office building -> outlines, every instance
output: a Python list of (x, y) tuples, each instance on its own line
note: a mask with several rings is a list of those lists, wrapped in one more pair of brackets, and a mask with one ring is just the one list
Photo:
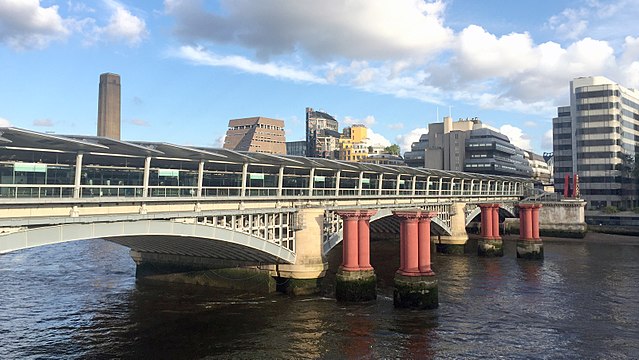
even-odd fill
[(411, 151), (405, 153), (406, 164), (410, 166), (420, 166), (435, 169), (459, 171), (525, 177), (532, 177), (533, 171), (525, 156), (525, 151), (511, 144), (508, 137), (485, 125), (477, 118), (467, 119), (461, 119), (454, 123), (450, 117), (445, 117), (443, 123), (430, 123), (428, 133), (421, 136), (419, 141), (412, 144)]
[(286, 147), (284, 125), (284, 121), (280, 120), (262, 117), (252, 117), (250, 118), (232, 119), (229, 122), (223, 147), (230, 150), (256, 152), (271, 154), (286, 154)]
[(325, 112), (320, 111), (316, 111), (311, 108), (306, 108), (306, 131), (307, 153), (307, 157), (318, 157), (335, 159), (338, 155), (338, 151), (340, 134), (338, 128), (338, 121), (332, 116)]
[(571, 179), (577, 173), (579, 177), (579, 190), (581, 197), (588, 201), (590, 208), (599, 208), (607, 206), (615, 206), (619, 208), (632, 208), (638, 206), (637, 179), (633, 174), (634, 161), (639, 150), (639, 91), (627, 88), (601, 76), (575, 78), (570, 83), (570, 105), (558, 107), (557, 117), (553, 118), (553, 149), (555, 190), (563, 194), (564, 188), (564, 178), (567, 174)]
[(113, 139), (120, 140), (121, 135), (120, 131), (121, 123), (121, 94), (120, 75), (111, 73), (104, 73), (100, 75), (98, 103), (98, 113), (97, 136), (107, 137)]

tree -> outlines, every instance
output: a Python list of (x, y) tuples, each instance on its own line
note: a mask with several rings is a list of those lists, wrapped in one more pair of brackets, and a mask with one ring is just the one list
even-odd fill
[(384, 151), (389, 154), (394, 155), (400, 155), (400, 149), (399, 145), (395, 144), (390, 145), (392, 146), (385, 147)]

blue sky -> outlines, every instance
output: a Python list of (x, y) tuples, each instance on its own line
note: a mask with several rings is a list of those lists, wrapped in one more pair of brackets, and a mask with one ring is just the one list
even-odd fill
[(639, 0), (596, 1), (406, 0), (262, 0), (194, 1), (70, 0), (0, 0), (0, 124), (59, 134), (96, 134), (98, 79), (102, 72), (119, 73), (122, 80), (122, 139), (129, 140), (163, 141), (187, 145), (220, 146), (230, 118), (265, 116), (284, 120), (287, 140), (303, 140), (305, 107), (314, 107), (336, 116), (341, 127), (362, 122), (372, 130), (375, 142), (398, 143), (405, 152), (429, 124), (450, 113), (454, 119), (476, 117), (507, 134), (515, 144), (539, 152), (552, 151), (551, 122), (558, 106), (568, 104), (569, 81), (577, 76), (604, 75), (630, 88), (639, 84)]

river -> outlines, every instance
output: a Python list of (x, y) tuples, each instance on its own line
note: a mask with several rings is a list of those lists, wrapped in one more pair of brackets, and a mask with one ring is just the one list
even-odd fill
[(290, 297), (280, 294), (259, 295), (187, 285), (152, 282), (135, 282), (135, 266), (126, 248), (101, 240), (92, 240), (24, 250), (0, 256), (0, 359), (416, 359), (500, 358), (517, 359), (639, 359), (639, 238), (589, 234), (586, 240), (546, 239), (544, 261), (516, 260), (514, 240), (504, 241), (504, 258), (480, 258), (473, 254), (462, 256), (435, 255), (433, 267), (439, 279), (439, 309), (419, 311), (393, 309), (392, 275), (395, 268), (397, 243), (390, 241), (377, 241), (372, 244), (372, 263), (379, 274), (378, 301), (364, 304), (340, 304), (329, 296)]

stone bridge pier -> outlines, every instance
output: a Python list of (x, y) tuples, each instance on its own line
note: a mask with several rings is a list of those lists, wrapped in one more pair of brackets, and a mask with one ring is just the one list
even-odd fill
[(447, 254), (463, 254), (465, 245), (468, 240), (468, 235), (466, 230), (465, 203), (457, 202), (450, 205), (450, 227), (451, 235), (439, 235), (436, 244), (437, 252)]
[(323, 255), (321, 241), (324, 219), (324, 208), (309, 208), (301, 209), (298, 213), (298, 225), (300, 229), (296, 231), (296, 259), (295, 264), (280, 264), (271, 268), (275, 276), (281, 280), (280, 283), (284, 284), (280, 290), (287, 293), (295, 295), (305, 295), (318, 292), (320, 288), (320, 281), (325, 275), (328, 265)]
[(370, 264), (370, 219), (376, 212), (376, 210), (340, 210), (335, 212), (342, 218), (343, 224), (343, 258), (342, 263), (336, 275), (336, 285), (335, 292), (337, 301), (347, 301), (352, 302), (373, 300), (376, 299), (376, 277), (374, 270)]
[(492, 204), (478, 204), (481, 210), (481, 237), (478, 243), (478, 256), (497, 257), (503, 256), (503, 244), (502, 239), (499, 234), (499, 209), (500, 205), (491, 203)]
[(394, 294), (394, 306), (400, 308), (434, 309), (438, 307), (438, 283), (434, 273), (431, 268), (431, 248), (430, 231), (431, 220), (438, 213), (419, 210), (397, 210), (392, 213), (400, 219), (400, 269), (395, 273), (394, 283), (395, 287)]
[(542, 206), (541, 204), (521, 203), (516, 206), (519, 208), (520, 224), (520, 236), (516, 245), (518, 258), (531, 259), (535, 260), (539, 259), (543, 259), (543, 244), (539, 234), (539, 211)]

